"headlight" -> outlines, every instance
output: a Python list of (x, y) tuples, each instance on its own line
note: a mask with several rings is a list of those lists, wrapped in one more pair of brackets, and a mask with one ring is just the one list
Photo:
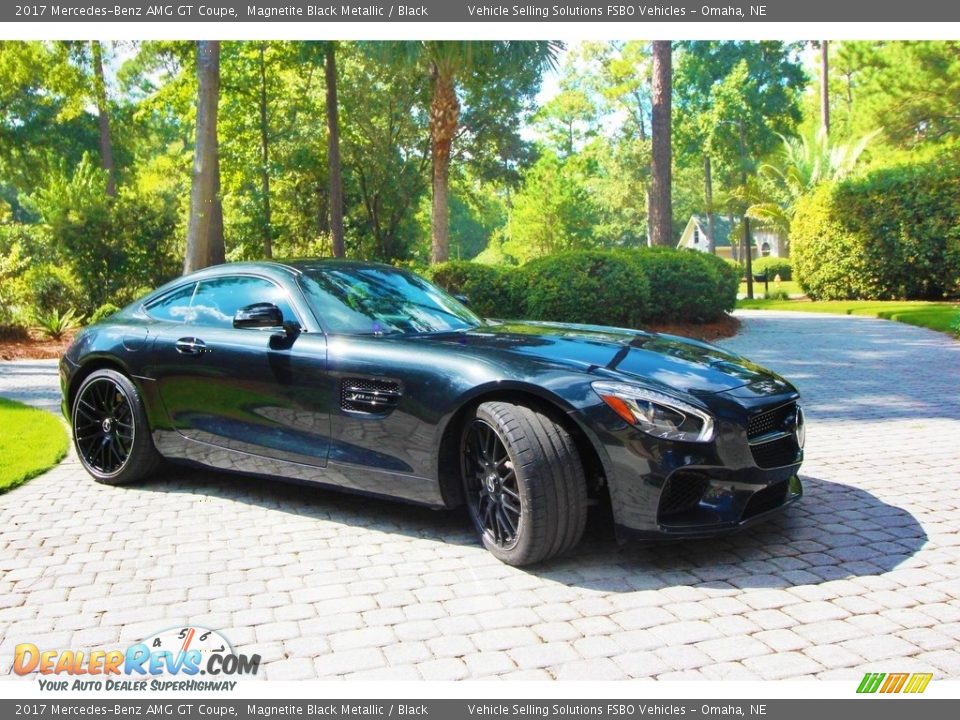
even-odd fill
[(805, 426), (805, 418), (802, 409), (798, 404), (797, 408), (795, 422), (797, 442), (800, 448), (803, 448), (805, 444), (805, 437), (806, 433)]
[(629, 424), (635, 426), (649, 434), (662, 439), (692, 442), (708, 442), (714, 437), (714, 420), (708, 413), (673, 397), (648, 389), (621, 383), (609, 382), (596, 382), (591, 385), (604, 402)]

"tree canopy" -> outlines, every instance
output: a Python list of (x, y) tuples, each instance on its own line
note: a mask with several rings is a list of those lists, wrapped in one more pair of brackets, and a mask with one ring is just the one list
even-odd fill
[[(560, 250), (634, 247), (648, 244), (653, 155), (654, 66), (651, 42), (542, 43), (225, 41), (219, 44), (216, 108), (216, 171), (226, 260), (333, 254), (337, 209), (342, 206), (343, 252), (349, 257), (419, 265), (438, 259), (438, 228), (448, 227), (444, 256), (519, 264)], [(209, 150), (197, 128), (205, 57), (194, 41), (3, 42), (0, 52), (0, 283), (35, 265), (57, 267), (80, 282), (91, 302), (121, 302), (182, 268), (191, 219), (191, 193), (198, 154)], [(741, 217), (787, 232), (795, 204), (821, 184), (886, 163), (954, 151), (960, 141), (960, 42), (831, 42), (827, 93), (831, 112), (830, 136), (820, 139), (820, 52), (816, 43), (699, 41), (673, 43), (667, 80), (672, 99), (669, 156), (671, 212), (661, 241), (674, 245), (691, 214), (716, 213)], [(5, 284), (0, 293), (8, 307), (17, 305), (17, 293)], [(114, 286), (106, 279), (111, 272), (134, 278)]]

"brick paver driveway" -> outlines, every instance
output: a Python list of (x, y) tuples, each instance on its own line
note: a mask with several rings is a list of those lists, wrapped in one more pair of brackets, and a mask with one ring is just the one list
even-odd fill
[[(732, 538), (623, 548), (596, 531), (571, 555), (535, 569), (518, 570), (500, 564), (478, 546), (464, 516), (221, 474), (172, 468), (160, 478), (133, 488), (107, 488), (90, 481), (74, 459), (0, 498), (0, 673), (7, 675), (17, 641), (62, 648), (113, 647), (185, 622), (221, 629), (241, 651), (261, 653), (267, 678), (363, 677), (444, 679), (495, 676), (510, 678), (859, 678), (866, 669), (934, 672), (936, 677), (960, 677), (960, 344), (945, 336), (895, 323), (855, 318), (771, 313), (745, 315), (743, 333), (725, 344), (794, 379), (804, 393), (809, 426), (805, 500), (778, 519)], [(25, 363), (0, 367), (0, 394), (47, 377), (34, 391), (49, 402), (53, 365)]]

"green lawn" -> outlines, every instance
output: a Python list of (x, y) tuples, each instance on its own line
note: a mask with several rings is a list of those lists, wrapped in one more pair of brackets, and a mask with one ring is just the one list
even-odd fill
[(0, 397), (0, 494), (32, 478), (58, 463), (65, 456), (68, 446), (68, 438), (62, 421), (51, 413), (5, 399)]
[(811, 301), (806, 299), (780, 300), (744, 300), (738, 300), (737, 309), (759, 309), (830, 313), (836, 314), (861, 315), (897, 321), (957, 335), (951, 328), (960, 321), (960, 303), (912, 301)]

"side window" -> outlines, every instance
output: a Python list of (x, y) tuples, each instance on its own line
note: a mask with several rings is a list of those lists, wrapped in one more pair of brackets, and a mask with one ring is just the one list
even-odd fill
[(281, 311), (285, 321), (298, 321), (297, 316), (290, 305), (285, 292), (277, 285), (270, 281), (260, 278), (248, 276), (231, 276), (217, 278), (200, 282), (190, 309), (190, 323), (207, 326), (231, 328), (236, 310), (254, 303), (267, 302), (275, 304)]
[(187, 322), (190, 318), (190, 305), (197, 283), (191, 283), (179, 289), (146, 306), (147, 314), (152, 318), (159, 320), (180, 323)]

